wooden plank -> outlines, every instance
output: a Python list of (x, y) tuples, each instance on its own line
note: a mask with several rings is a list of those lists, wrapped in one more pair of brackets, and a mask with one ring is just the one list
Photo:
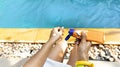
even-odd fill
[[(0, 28), (0, 41), (3, 42), (7, 42), (5, 41), (10, 42), (43, 42), (43, 43), (47, 41), (49, 37), (51, 29), (49, 28)], [(75, 28), (78, 30), (83, 29), (87, 30), (91, 30), (100, 31), (105, 33), (105, 40), (104, 44), (120, 44), (120, 29), (118, 28), (104, 28), (106, 29), (102, 28)], [(64, 32), (64, 39), (68, 34), (68, 30), (70, 29), (66, 28)], [(71, 43), (73, 43), (75, 40), (75, 38), (71, 37), (68, 42)]]

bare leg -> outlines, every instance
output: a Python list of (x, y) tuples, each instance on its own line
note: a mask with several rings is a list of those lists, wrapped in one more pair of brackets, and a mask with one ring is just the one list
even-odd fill
[(86, 35), (83, 31), (82, 33), (81, 40), (77, 39), (74, 47), (71, 53), (70, 58), (68, 62), (68, 64), (72, 66), (72, 67), (76, 67), (75, 66), (76, 61), (88, 61), (88, 52), (90, 48), (91, 44), (89, 41), (86, 41)]
[(43, 67), (46, 60), (51, 50), (54, 43), (62, 36), (63, 32), (63, 28), (57, 27), (55, 28), (51, 31), (51, 32), (49, 40), (44, 44), (40, 50), (27, 61), (23, 66), (24, 67)]
[(78, 60), (77, 55), (77, 51), (78, 45), (75, 45), (71, 52), (70, 57), (67, 64), (72, 65), (70, 66), (75, 67), (75, 62)]
[(56, 46), (52, 48), (52, 49), (48, 57), (49, 58), (56, 61), (61, 62), (62, 62), (64, 57), (67, 46), (67, 42), (64, 40), (60, 39), (57, 43), (56, 41)]

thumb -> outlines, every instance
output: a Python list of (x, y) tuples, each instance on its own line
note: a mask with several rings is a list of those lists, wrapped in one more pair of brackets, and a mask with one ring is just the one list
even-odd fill
[(81, 33), (81, 42), (84, 42), (82, 43), (86, 42), (86, 34), (83, 30)]

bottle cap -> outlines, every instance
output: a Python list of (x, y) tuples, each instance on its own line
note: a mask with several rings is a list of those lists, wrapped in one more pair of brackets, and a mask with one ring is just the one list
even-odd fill
[(68, 33), (69, 33), (66, 37), (65, 39), (66, 41), (69, 40), (70, 36), (72, 36), (74, 31), (74, 29), (70, 29)]

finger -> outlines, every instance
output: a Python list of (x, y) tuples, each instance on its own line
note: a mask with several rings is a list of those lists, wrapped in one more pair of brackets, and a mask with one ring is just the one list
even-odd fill
[(58, 32), (61, 32), (62, 31), (63, 33), (64, 27), (57, 27), (54, 29)]
[(54, 32), (59, 34), (60, 36), (64, 34), (63, 33), (64, 28), (62, 27), (55, 27), (53, 30)]
[(80, 39), (76, 38), (76, 40), (74, 44), (78, 45), (80, 43)]
[(89, 41), (87, 43), (88, 48), (89, 47), (93, 44)]
[(82, 30), (81, 37), (81, 42), (86, 42), (86, 33), (83, 31)]
[(64, 27), (61, 27), (62, 31), (62, 35), (64, 35)]
[(60, 27), (55, 27), (54, 29), (57, 33), (60, 29)]
[(61, 27), (61, 28), (64, 33), (64, 27)]
[(59, 30), (60, 31), (64, 32), (64, 27), (60, 27)]
[(56, 34), (58, 31), (59, 27), (56, 27), (51, 30), (52, 36), (56, 36), (58, 34)]
[(60, 35), (63, 35), (64, 28), (63, 27), (59, 27), (58, 32)]

